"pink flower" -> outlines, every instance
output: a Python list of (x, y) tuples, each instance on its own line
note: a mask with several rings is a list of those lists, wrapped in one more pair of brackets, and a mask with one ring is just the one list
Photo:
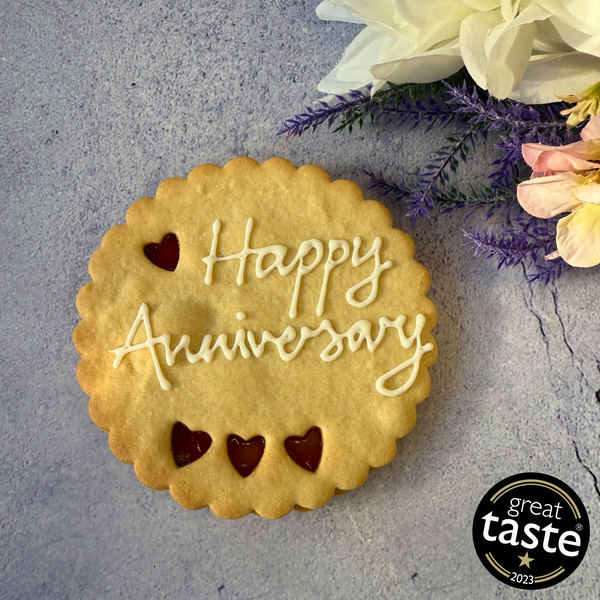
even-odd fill
[(600, 264), (600, 164), (596, 161), (600, 161), (600, 116), (596, 116), (584, 129), (581, 134), (583, 141), (561, 147), (552, 147), (539, 144), (523, 144), (523, 157), (534, 170), (531, 180), (519, 184), (517, 194), (519, 202), (524, 209), (533, 216), (541, 218), (550, 218), (566, 212), (571, 213), (559, 220), (557, 227), (557, 246), (559, 255), (570, 265), (580, 267), (590, 267)]
[(523, 144), (523, 157), (527, 163), (533, 170), (536, 176), (579, 170), (597, 170), (600, 165), (592, 161), (600, 161), (600, 117), (594, 117), (581, 132), (582, 141), (563, 146), (547, 146), (535, 143)]

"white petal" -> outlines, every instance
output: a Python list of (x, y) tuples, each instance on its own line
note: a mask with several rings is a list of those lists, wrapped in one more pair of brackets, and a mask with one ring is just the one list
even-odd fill
[(500, 7), (501, 3), (500, 0), (457, 0), (459, 3), (469, 7), (477, 11), (481, 11), (483, 12), (492, 10)]
[(486, 57), (489, 57), (490, 53), (497, 41), (506, 30), (509, 26), (511, 24), (503, 21), (490, 31), (484, 43), (484, 52)]
[(453, 74), (461, 68), (464, 64), (460, 54), (458, 43), (451, 47), (442, 48), (401, 59), (375, 65), (370, 71), (375, 79), (381, 79), (395, 84), (410, 83), (427, 83), (440, 80)]
[(379, 31), (368, 25), (358, 35), (348, 47), (341, 61), (318, 85), (318, 90), (324, 93), (343, 94), (351, 90), (362, 88), (373, 82), (374, 78), (370, 72), (370, 68), (379, 61), (381, 56), (386, 56), (388, 51), (394, 44), (394, 39), (381, 35)]
[(395, 0), (395, 7), (405, 20), (422, 29), (441, 22), (462, 19), (472, 13), (474, 9), (462, 3), (452, 0), (428, 0), (424, 2), (421, 0)]
[(533, 22), (548, 19), (551, 15), (536, 3), (532, 2), (509, 24), (499, 37), (489, 52), (487, 73), (488, 89), (494, 96), (503, 99), (509, 96), (512, 90), (521, 80), (528, 66), (532, 52), (535, 30)]
[(325, 0), (319, 4), (316, 9), (316, 13), (319, 18), (323, 20), (333, 20), (345, 22), (360, 23), (364, 23), (361, 19), (348, 10), (346, 6), (335, 0)]
[(560, 36), (553, 24), (551, 18), (544, 20), (534, 22), (535, 28), (535, 36), (532, 55), (537, 55), (570, 53), (572, 49)]
[(456, 38), (459, 33), (461, 22), (472, 13), (473, 9), (454, 0), (429, 0), (425, 2), (410, 0), (396, 0), (396, 7), (403, 19), (418, 29), (417, 52), (421, 53), (429, 50), (434, 46), (441, 43), (447, 44), (448, 40)]
[(317, 7), (317, 15), (321, 18), (327, 20), (337, 20), (356, 23), (362, 23), (376, 27), (383, 35), (396, 36), (404, 23), (398, 23), (397, 13), (394, 7), (393, 0), (326, 0)]
[(534, 1), (513, 20), (509, 22), (504, 21), (490, 32), (484, 43), (485, 54), (489, 57), (494, 47), (498, 42), (508, 31), (530, 23), (535, 23), (548, 18), (552, 15), (544, 10)]
[(558, 19), (575, 30), (584, 32), (592, 35), (596, 35), (600, 33), (600, 3), (595, 0), (537, 0), (538, 4), (553, 14)]
[(401, 35), (395, 38), (392, 45), (384, 50), (380, 53), (378, 62), (381, 63), (404, 58), (409, 57), (414, 54), (415, 46), (411, 40)]
[(488, 89), (493, 96), (502, 99), (507, 98), (513, 89), (521, 80), (528, 66), (533, 46), (534, 36), (534, 27), (532, 23), (507, 31), (493, 48), (490, 54), (486, 73), (487, 77)]
[(466, 18), (461, 25), (460, 34), (460, 49), (465, 65), (471, 76), (480, 87), (487, 89), (487, 79), (486, 75), (487, 63), (487, 57), (484, 50), (484, 43), (490, 31), (498, 25), (502, 23), (502, 16), (499, 10), (476, 13)]
[(361, 21), (369, 25), (377, 25), (383, 30), (388, 29), (388, 33), (395, 31), (395, 22), (396, 10), (393, 0), (343, 0), (344, 4), (348, 11)]
[(501, 13), (504, 21), (509, 23), (513, 21), (518, 13), (520, 6), (519, 2), (513, 2), (513, 0), (501, 0)]
[(578, 51), (600, 57), (600, 35), (591, 35), (577, 30), (567, 25), (563, 22), (556, 18), (552, 18), (551, 21), (554, 26), (561, 37), (569, 46)]
[(567, 95), (573, 95), (600, 81), (600, 59), (589, 55), (574, 52), (568, 54), (539, 56), (533, 56), (521, 81), (512, 91), (509, 96), (512, 99), (529, 104), (543, 104), (557, 101), (556, 94)]

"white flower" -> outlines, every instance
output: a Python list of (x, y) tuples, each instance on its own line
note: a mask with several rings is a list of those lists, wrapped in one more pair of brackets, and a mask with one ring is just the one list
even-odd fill
[(348, 47), (342, 60), (319, 85), (320, 92), (340, 94), (372, 84), (375, 91), (387, 81), (393, 83), (424, 83), (438, 80), (456, 72), (464, 65), (478, 85), (500, 99), (509, 97), (530, 104), (556, 102), (556, 94), (573, 95), (600, 80), (600, 0), (326, 0), (317, 7), (317, 14), (321, 19), (348, 21), (367, 25)]

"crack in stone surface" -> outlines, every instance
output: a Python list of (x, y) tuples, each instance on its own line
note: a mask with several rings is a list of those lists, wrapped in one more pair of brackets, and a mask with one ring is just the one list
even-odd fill
[(529, 302), (527, 299), (524, 292), (524, 298), (525, 304), (529, 311), (533, 314), (537, 321), (540, 332), (544, 341), (549, 362), (550, 362), (550, 354), (549, 341), (547, 335), (545, 331), (543, 322), (542, 317), (537, 311), (534, 306), (534, 295), (531, 283), (528, 278), (526, 272), (525, 265), (521, 263), (526, 282), (529, 289), (530, 295)]
[[(558, 292), (554, 283), (554, 289), (549, 289), (553, 302), (554, 313), (558, 322), (563, 343), (569, 354), (571, 362), (579, 374), (578, 379), (579, 390), (583, 397), (586, 392), (586, 388), (593, 389), (580, 365), (578, 358), (568, 339), (566, 328), (558, 307)], [(521, 264), (525, 279), (529, 289), (529, 301), (524, 292), (524, 299), (527, 307), (537, 320), (538, 326), (546, 347), (546, 351), (550, 365), (552, 365), (552, 361), (550, 349), (550, 340), (544, 324), (544, 318), (548, 321), (548, 317), (539, 311), (536, 306), (534, 298), (534, 292), (531, 281), (527, 277), (525, 265)], [(597, 401), (600, 402), (600, 389), (595, 393)], [(554, 374), (563, 379), (558, 372)], [(597, 362), (600, 370), (600, 361)]]
[[(560, 334), (557, 330), (557, 341), (565, 347), (568, 352), (568, 360), (577, 373), (571, 371), (571, 377), (563, 377), (558, 369), (553, 368), (552, 354), (550, 350), (550, 342), (554, 337), (554, 330), (549, 315), (540, 310), (535, 301), (535, 295), (531, 283), (527, 278), (524, 265), (523, 270), (529, 289), (529, 295), (524, 290), (523, 295), (526, 306), (535, 318), (545, 346), (549, 364), (554, 376), (562, 381), (563, 393), (570, 393), (575, 391), (574, 383), (576, 379), (582, 399), (591, 391), (600, 405), (600, 390), (590, 383), (583, 370), (577, 354), (571, 345), (567, 334), (567, 330), (558, 306), (558, 293), (555, 287), (548, 290), (552, 296), (553, 310), (560, 328)], [(577, 460), (593, 480), (594, 490), (600, 502), (600, 479), (589, 464), (583, 460), (577, 443), (573, 435), (569, 430), (569, 418), (564, 423), (574, 448)], [(600, 360), (596, 359), (599, 372), (600, 370)], [(560, 360), (558, 356), (554, 356), (555, 360)], [(556, 346), (555, 351), (560, 350)]]
[(557, 290), (554, 284), (554, 289), (550, 291), (553, 299), (554, 311), (560, 325), (563, 341), (570, 354), (573, 364), (579, 373), (580, 374), (579, 381), (579, 385), (582, 396), (584, 393), (583, 384), (584, 380), (589, 387), (589, 383), (586, 376), (579, 365), (579, 361), (576, 356), (576, 355), (567, 338), (565, 325), (559, 312), (557, 298)]
[[(599, 389), (594, 392), (596, 400), (600, 405), (600, 389)], [(596, 357), (596, 365), (599, 372), (600, 372), (600, 359), (599, 361)]]
[(600, 483), (598, 477), (590, 467), (582, 460), (578, 446), (573, 438), (572, 441), (575, 451), (576, 457), (578, 461), (589, 474), (592, 478), (594, 483), (594, 487), (597, 495), (600, 500)]

